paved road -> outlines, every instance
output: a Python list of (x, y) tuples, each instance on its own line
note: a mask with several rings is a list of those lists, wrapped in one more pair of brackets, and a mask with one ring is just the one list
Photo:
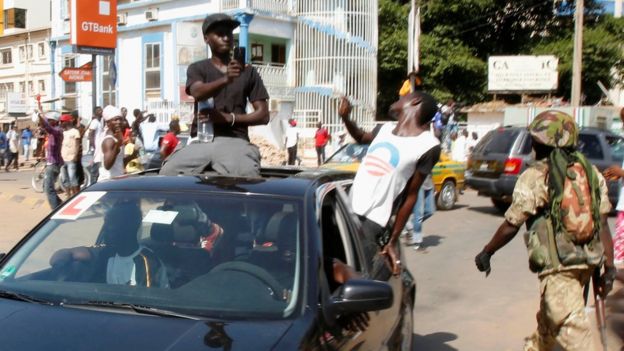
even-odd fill
[[(424, 239), (424, 251), (408, 250), (407, 259), (410, 270), (415, 276), (418, 284), (415, 311), (415, 351), (486, 350), (522, 350), (524, 338), (530, 335), (536, 327), (535, 315), (539, 305), (539, 286), (536, 276), (530, 273), (521, 230), (514, 240), (492, 257), (492, 271), (488, 279), (477, 270), (474, 263), (474, 257), (491, 237), (504, 218), (491, 205), (489, 199), (476, 196), (475, 192), (467, 191), (460, 199), (455, 209), (446, 212), (440, 211), (424, 224), (423, 231), (427, 234)], [(610, 224), (613, 229), (614, 218), (610, 218)]]
[[(417, 279), (418, 289), (415, 310), (415, 351), (484, 350), (501, 351), (522, 349), (523, 339), (535, 329), (535, 313), (538, 307), (538, 285), (536, 277), (529, 272), (525, 250), (521, 234), (492, 258), (493, 271), (487, 279), (475, 269), (473, 259), (493, 233), (503, 219), (492, 207), (488, 199), (479, 197), (473, 191), (468, 191), (462, 196), (455, 210), (438, 212), (424, 224), (425, 238), (423, 250), (415, 251), (409, 248), (404, 260)], [(31, 170), (8, 173), (0, 172), (0, 240), (0, 252), (4, 252), (14, 245), (22, 236), (50, 211), (43, 195), (35, 192), (30, 188)]]

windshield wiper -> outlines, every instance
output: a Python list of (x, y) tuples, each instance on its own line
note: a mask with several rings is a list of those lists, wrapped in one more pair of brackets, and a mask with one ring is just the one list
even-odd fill
[(86, 307), (104, 308), (128, 310), (134, 311), (135, 313), (142, 314), (185, 319), (198, 320), (203, 320), (196, 316), (189, 315), (167, 310), (151, 307), (134, 304), (103, 301), (86, 301), (88, 302), (68, 303), (62, 303), (61, 305), (65, 307), (73, 307), (77, 308)]
[(25, 294), (4, 290), (0, 290), (0, 298), (10, 299), (20, 301), (32, 303), (49, 305), (53, 305), (55, 304), (50, 301), (49, 301), (42, 299), (36, 298)]

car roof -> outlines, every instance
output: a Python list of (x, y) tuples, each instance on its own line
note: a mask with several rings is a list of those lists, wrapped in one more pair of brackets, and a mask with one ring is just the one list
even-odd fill
[[(618, 135), (611, 131), (606, 129), (595, 127), (581, 127), (579, 131), (580, 133), (591, 134), (600, 134), (605, 133), (603, 134)], [(510, 125), (506, 125), (508, 126), (500, 127), (493, 130), (500, 129), (519, 130), (523, 130), (528, 132), (527, 126)]]
[(149, 171), (142, 174), (123, 176), (109, 181), (99, 182), (89, 187), (86, 191), (129, 191), (184, 192), (230, 192), (293, 197), (303, 197), (307, 191), (328, 182), (342, 180), (352, 179), (354, 175), (352, 172), (340, 171), (329, 169), (308, 169), (289, 167), (281, 167), (277, 168), (262, 168), (261, 177), (255, 178), (237, 177), (208, 174), (192, 176), (158, 176), (155, 171)]

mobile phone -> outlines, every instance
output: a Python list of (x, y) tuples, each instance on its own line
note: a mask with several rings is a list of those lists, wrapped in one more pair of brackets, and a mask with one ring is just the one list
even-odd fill
[(245, 66), (246, 62), (246, 48), (244, 47), (235, 47), (233, 52), (233, 56), (234, 60), (238, 61), (242, 66)]

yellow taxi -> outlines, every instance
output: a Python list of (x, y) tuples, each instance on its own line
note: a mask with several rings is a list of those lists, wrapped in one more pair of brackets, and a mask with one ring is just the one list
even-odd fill
[[(464, 163), (453, 161), (447, 154), (442, 153), (439, 161), (434, 167), (432, 173), (432, 177), (435, 188), (437, 209), (446, 210), (452, 209), (458, 198), (460, 191), (464, 189), (464, 177), (465, 167)], [(322, 167), (348, 171), (356, 172), (360, 163), (367, 152), (369, 145), (363, 145), (352, 143), (342, 145), (332, 156), (330, 156)]]

